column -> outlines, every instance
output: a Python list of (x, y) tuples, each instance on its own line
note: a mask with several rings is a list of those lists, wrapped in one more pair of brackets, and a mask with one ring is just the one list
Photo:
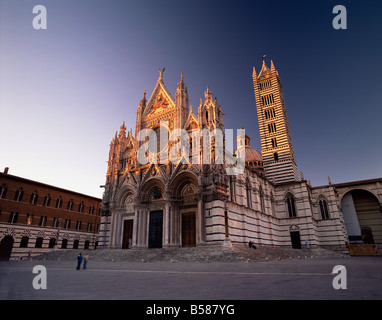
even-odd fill
[(168, 247), (170, 244), (170, 211), (169, 204), (170, 203), (166, 202), (164, 208), (164, 225), (163, 232), (164, 240), (163, 245), (164, 247)]
[(138, 246), (138, 238), (139, 234), (138, 229), (139, 211), (137, 209), (135, 212), (135, 215), (133, 223), (133, 230), (132, 247), (134, 248)]
[(196, 218), (196, 243), (197, 245), (203, 243), (205, 243), (205, 231), (204, 206), (203, 199), (202, 197), (198, 197), (198, 202), (196, 214), (195, 220)]

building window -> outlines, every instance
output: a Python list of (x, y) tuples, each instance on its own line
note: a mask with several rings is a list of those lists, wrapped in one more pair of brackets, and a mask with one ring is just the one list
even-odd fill
[(247, 177), (246, 184), (246, 193), (247, 203), (247, 207), (250, 208), (252, 207), (252, 202), (251, 191), (252, 191), (250, 183), (248, 178)]
[(42, 216), (40, 217), (39, 226), (46, 226), (47, 216)]
[(260, 211), (263, 213), (265, 213), (265, 209), (264, 194), (262, 189), (260, 185), (259, 195), (260, 201)]
[(64, 239), (62, 240), (61, 249), (66, 249), (67, 248), (68, 240), (69, 239)]
[(5, 199), (6, 197), (7, 191), (7, 187), (4, 183), (1, 187), (0, 185), (0, 199)]
[(70, 228), (71, 220), (65, 219), (64, 229), (65, 227), (65, 229), (69, 229)]
[(289, 194), (286, 199), (287, 206), (288, 210), (288, 214), (290, 218), (296, 217), (297, 215), (295, 203), (295, 199), (293, 195)]
[(272, 138), (271, 141), (273, 149), (274, 148), (278, 147), (277, 146), (277, 143), (276, 138)]
[(87, 226), (87, 232), (91, 232), (92, 227), (92, 223), (88, 223)]
[(275, 212), (275, 202), (273, 194), (271, 192), (271, 197), (270, 199), (271, 203), (272, 213), (274, 216)]
[(327, 201), (325, 199), (321, 199), (319, 202), (320, 211), (322, 219), (325, 220), (330, 218), (329, 213)]
[(9, 216), (8, 223), (17, 223), (18, 216), (18, 212), (14, 213), (15, 212), (11, 212)]
[(35, 205), (37, 204), (38, 196), (37, 191), (35, 191), (35, 192), (31, 194), (30, 200), (30, 204)]
[(62, 200), (61, 196), (57, 199), (56, 203), (56, 207), (57, 209), (61, 209), (62, 205)]
[(21, 202), (23, 198), (24, 192), (22, 188), (20, 186), (20, 188), (16, 190), (15, 194), (14, 201)]
[(79, 245), (79, 241), (77, 238), (75, 241), (74, 239), (73, 245), (73, 249), (78, 249)]
[(28, 247), (29, 237), (27, 236), (23, 236), (20, 243), (20, 248), (26, 248)]
[(81, 229), (82, 222), (81, 221), (77, 221), (76, 224), (76, 230), (78, 231), (82, 230)]
[(79, 205), (78, 210), (78, 212), (83, 213), (84, 208), (84, 204), (82, 201)]
[(94, 206), (92, 203), (89, 208), (89, 214), (92, 215), (94, 214)]
[(54, 247), (56, 243), (56, 238), (50, 238), (48, 248), (54, 248)]
[(236, 194), (235, 185), (235, 181), (233, 177), (230, 177), (230, 192), (231, 202), (235, 202), (236, 200)]
[(73, 200), (72, 199), (68, 201), (67, 209), (68, 211), (72, 211), (73, 207)]
[(279, 160), (279, 157), (277, 152), (275, 153), (274, 154), (274, 160), (277, 161)]
[(41, 237), (39, 237), (36, 239), (35, 248), (42, 248), (43, 240), (43, 238)]
[(26, 221), (24, 222), (28, 225), (31, 225), (33, 220), (33, 215), (27, 214), (26, 217)]
[(48, 207), (50, 206), (50, 203), (51, 199), (49, 194), (44, 197), (43, 206)]
[(59, 224), (59, 219), (55, 218), (53, 218), (52, 227), (57, 228)]

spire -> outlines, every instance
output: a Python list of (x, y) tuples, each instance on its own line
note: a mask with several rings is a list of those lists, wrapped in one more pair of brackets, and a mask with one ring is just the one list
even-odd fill
[(252, 73), (253, 77), (257, 77), (257, 73), (256, 72), (255, 67), (253, 67), (253, 75)]
[(140, 109), (142, 113), (146, 105), (147, 100), (146, 99), (146, 90), (144, 90), (144, 94), (142, 99), (141, 99), (139, 103), (138, 109), (138, 111), (140, 107), (142, 109)]
[(208, 85), (207, 84), (207, 88), (204, 95), (205, 95), (205, 103), (212, 102), (212, 92), (210, 90)]
[(276, 71), (273, 61), (272, 59), (271, 61), (271, 70), (272, 72)]
[(179, 83), (177, 85), (177, 91), (180, 90), (182, 90), (182, 92), (185, 88), (184, 83), (184, 79), (183, 72), (181, 72), (181, 79)]

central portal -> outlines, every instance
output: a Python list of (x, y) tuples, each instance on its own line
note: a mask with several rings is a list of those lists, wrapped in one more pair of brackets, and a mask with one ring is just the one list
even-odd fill
[(164, 211), (161, 210), (157, 211), (150, 211), (149, 232), (148, 247), (151, 248), (162, 248), (163, 223), (163, 212)]

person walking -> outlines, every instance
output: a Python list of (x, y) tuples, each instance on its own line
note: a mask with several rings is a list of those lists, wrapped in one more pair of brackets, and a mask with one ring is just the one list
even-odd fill
[(88, 260), (89, 259), (89, 255), (90, 254), (86, 253), (85, 252), (84, 259), (83, 269), (86, 269)]
[(77, 266), (77, 268), (75, 269), (80, 270), (80, 268), (83, 258), (81, 253), (80, 252), (77, 258), (77, 263), (78, 261)]

